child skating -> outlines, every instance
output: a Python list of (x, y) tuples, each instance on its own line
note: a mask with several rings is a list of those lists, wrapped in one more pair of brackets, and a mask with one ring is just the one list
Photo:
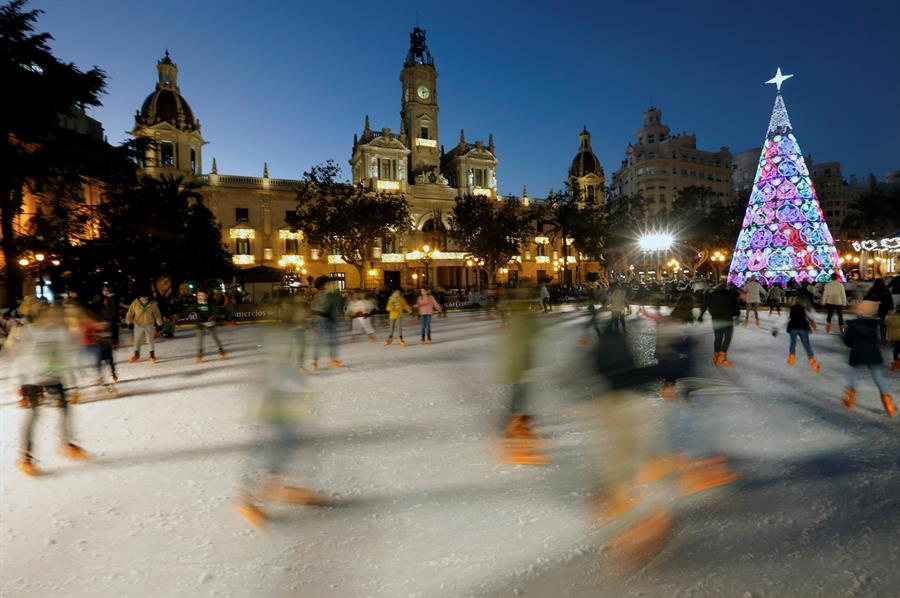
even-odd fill
[(810, 329), (815, 330), (816, 324), (809, 316), (807, 312), (809, 305), (804, 301), (795, 301), (790, 310), (787, 328), (790, 338), (788, 362), (789, 367), (794, 367), (796, 359), (795, 355), (796, 343), (799, 338), (807, 355), (810, 366), (813, 372), (817, 374), (821, 372), (821, 367), (816, 360), (811, 345), (809, 337)]
[(159, 326), (163, 324), (162, 315), (156, 302), (151, 300), (148, 293), (143, 293), (132, 302), (126, 315), (126, 324), (134, 326), (134, 353), (128, 362), (133, 363), (140, 361), (140, 350), (144, 337), (146, 336), (150, 349), (148, 361), (152, 363), (156, 363), (154, 336), (155, 332), (154, 325)]
[(419, 296), (416, 301), (416, 306), (421, 325), (421, 344), (432, 344), (431, 335), (431, 323), (434, 312), (440, 313), (442, 310), (441, 306), (428, 289), (422, 289)]
[(389, 335), (384, 344), (388, 345), (392, 344), (395, 331), (398, 333), (400, 346), (405, 346), (402, 329), (402, 317), (413, 312), (411, 308), (399, 290), (395, 290), (391, 295), (387, 303), (386, 308), (389, 314), (390, 324), (390, 330)]
[(194, 319), (197, 331), (197, 345), (196, 362), (202, 362), (204, 356), (203, 349), (203, 339), (206, 334), (211, 335), (218, 348), (219, 359), (225, 359), (226, 353), (215, 329), (218, 310), (215, 304), (208, 302), (208, 295), (204, 292), (198, 292), (196, 303), (188, 308), (184, 313), (184, 317), (193, 317)]

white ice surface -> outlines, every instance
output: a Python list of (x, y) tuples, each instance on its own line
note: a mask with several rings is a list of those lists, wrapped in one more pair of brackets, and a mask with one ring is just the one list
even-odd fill
[[(54, 450), (55, 408), (42, 408), (34, 451), (45, 476), (27, 479), (14, 469), (22, 411), (12, 406), (13, 390), (4, 378), (0, 406), (0, 597), (349, 596), (823, 596), (892, 595), (900, 585), (900, 459), (899, 422), (885, 418), (870, 380), (860, 383), (860, 408), (849, 414), (840, 403), (847, 356), (837, 336), (814, 335), (813, 343), (825, 371), (814, 377), (802, 358), (792, 371), (785, 367), (787, 335), (772, 338), (767, 329), (738, 329), (730, 356), (737, 364), (726, 376), (704, 366), (706, 395), (678, 405), (663, 404), (650, 389), (646, 393), (646, 420), (657, 442), (690, 448), (699, 454), (726, 453), (743, 472), (740, 482), (675, 505), (680, 525), (671, 545), (637, 575), (621, 580), (605, 566), (604, 532), (588, 525), (585, 502), (596, 455), (603, 455), (603, 439), (592, 436), (587, 404), (574, 399), (592, 393), (580, 365), (585, 349), (577, 344), (581, 316), (546, 317), (534, 377), (535, 409), (551, 442), (549, 467), (508, 466), (495, 462), (488, 441), (502, 414), (506, 395), (496, 381), (497, 346), (504, 340), (496, 321), (474, 321), (461, 314), (433, 321), (435, 345), (418, 347), (410, 319), (407, 348), (362, 342), (342, 344), (343, 371), (322, 370), (310, 378), (316, 393), (311, 416), (301, 429), (306, 444), (291, 458), (296, 472), (339, 501), (334, 508), (266, 507), (273, 520), (263, 534), (252, 529), (233, 509), (239, 475), (255, 462), (256, 427), (248, 416), (259, 388), (252, 374), (260, 359), (254, 326), (221, 330), (230, 358), (194, 364), (192, 330), (157, 345), (158, 365), (125, 363), (129, 351), (119, 350), (120, 398), (109, 401), (99, 393), (71, 409), (77, 440), (94, 458), (88, 463), (68, 462)], [(633, 319), (630, 338), (644, 359), (652, 352), (653, 324)], [(708, 321), (700, 326), (704, 361), (711, 344)]]

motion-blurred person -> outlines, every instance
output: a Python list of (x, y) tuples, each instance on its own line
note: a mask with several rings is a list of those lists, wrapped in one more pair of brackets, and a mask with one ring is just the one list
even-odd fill
[(314, 297), (310, 307), (312, 314), (318, 318), (318, 335), (316, 336), (311, 366), (314, 371), (318, 366), (318, 359), (323, 343), (328, 343), (330, 360), (329, 365), (333, 368), (342, 368), (343, 364), (338, 358), (337, 320), (343, 312), (343, 299), (338, 291), (336, 282), (324, 277), (317, 285), (319, 291)]
[(772, 315), (773, 311), (777, 312), (777, 316), (781, 316), (781, 308), (784, 298), (784, 291), (780, 285), (773, 283), (772, 287), (769, 291), (767, 299), (769, 306), (769, 315)]
[(374, 342), (375, 338), (375, 332), (371, 321), (370, 314), (374, 309), (375, 305), (373, 301), (365, 296), (362, 292), (354, 293), (352, 298), (348, 303), (347, 311), (351, 318), (351, 334), (354, 341), (359, 333), (365, 334), (368, 338), (369, 342)]
[(214, 303), (209, 303), (207, 293), (203, 292), (197, 292), (196, 302), (188, 306), (182, 316), (194, 319), (197, 332), (197, 343), (196, 362), (202, 362), (204, 356), (203, 343), (204, 336), (207, 334), (211, 335), (218, 348), (218, 353), (219, 359), (225, 359), (227, 355), (216, 331), (216, 323), (218, 311)]
[(833, 273), (829, 282), (825, 284), (822, 293), (821, 301), (826, 307), (827, 312), (826, 321), (826, 334), (830, 334), (832, 327), (831, 323), (834, 313), (837, 312), (839, 328), (842, 335), (845, 331), (845, 326), (843, 314), (843, 309), (848, 303), (844, 285), (840, 282), (838, 273)]
[(693, 339), (688, 326), (693, 324), (693, 296), (688, 290), (680, 294), (671, 313), (666, 316), (652, 314), (644, 310), (643, 315), (657, 323), (655, 356), (663, 379), (662, 398), (673, 401), (678, 399), (676, 384), (677, 380), (690, 376), (693, 370)]
[(78, 367), (77, 352), (64, 319), (63, 307), (55, 305), (33, 311), (34, 322), (21, 330), (14, 352), (14, 363), (19, 385), (20, 405), (28, 409), (23, 423), (21, 442), (21, 456), (17, 464), (20, 471), (30, 476), (40, 475), (34, 464), (33, 451), (33, 432), (38, 413), (38, 407), (46, 393), (55, 395), (60, 409), (59, 436), (61, 452), (69, 458), (80, 460), (87, 459), (87, 454), (74, 442), (69, 419), (67, 390), (73, 388), (75, 381), (75, 371)]
[(400, 290), (394, 290), (387, 302), (386, 309), (389, 315), (390, 325), (389, 335), (385, 342), (385, 346), (392, 344), (395, 331), (397, 332), (400, 346), (405, 346), (402, 329), (402, 318), (407, 314), (411, 314), (412, 310), (409, 304), (403, 296)]
[(758, 308), (762, 301), (762, 297), (765, 291), (761, 285), (752, 274), (742, 287), (742, 290), (746, 296), (746, 316), (743, 324), (744, 328), (749, 326), (750, 313), (752, 309), (755, 319), (755, 325), (759, 328), (760, 322)]
[[(421, 289), (420, 294), (416, 300), (415, 306), (420, 319), (421, 339), (419, 344), (432, 344), (431, 333), (431, 329), (432, 317), (435, 312), (440, 313), (443, 309), (428, 289)], [(498, 312), (500, 309), (499, 300), (497, 306)]]
[(150, 298), (150, 293), (142, 292), (131, 304), (126, 314), (126, 325), (133, 325), (134, 347), (133, 355), (129, 360), (130, 364), (140, 361), (140, 350), (145, 336), (150, 348), (148, 361), (155, 364), (157, 360), (155, 353), (155, 326), (160, 326), (164, 323), (157, 303)]
[(260, 505), (267, 502), (283, 502), (308, 505), (327, 504), (324, 499), (306, 488), (294, 484), (286, 474), (293, 456), (301, 443), (297, 428), (306, 413), (305, 403), (312, 395), (304, 376), (297, 369), (291, 355), (296, 342), (296, 326), (306, 320), (305, 307), (286, 303), (278, 308), (278, 324), (262, 329), (263, 344), (266, 357), (260, 370), (259, 386), (262, 390), (255, 418), (259, 425), (260, 435), (259, 442), (255, 443), (250, 467), (242, 475), (237, 508), (239, 513), (252, 524), (262, 528), (268, 520)]
[(850, 410), (855, 406), (857, 399), (856, 385), (861, 375), (862, 367), (866, 367), (869, 371), (876, 386), (881, 394), (881, 401), (888, 416), (893, 417), (896, 413), (896, 407), (889, 392), (882, 369), (883, 358), (880, 348), (877, 313), (879, 304), (873, 301), (863, 300), (858, 305), (856, 309), (858, 317), (850, 321), (844, 333), (844, 342), (850, 348), (849, 363), (851, 367), (843, 401), (845, 406)]
[(544, 313), (551, 312), (551, 296), (549, 291), (545, 283), (542, 283), (539, 293), (540, 302)]
[(718, 284), (712, 292), (707, 295), (707, 309), (711, 317), (714, 334), (714, 356), (713, 363), (718, 366), (732, 367), (733, 363), (727, 357), (734, 330), (734, 319), (740, 316), (740, 310), (737, 293), (731, 283), (727, 284), (723, 281)]
[(815, 330), (816, 325), (813, 319), (809, 316), (807, 310), (811, 308), (806, 302), (801, 300), (794, 303), (791, 307), (789, 313), (789, 320), (787, 326), (787, 331), (790, 337), (789, 346), (788, 366), (793, 368), (796, 360), (795, 353), (797, 339), (799, 339), (807, 355), (810, 366), (813, 372), (817, 374), (821, 372), (821, 367), (815, 358), (813, 350), (811, 346), (809, 335), (811, 330)]
[(886, 319), (888, 315), (894, 307), (894, 302), (890, 291), (887, 287), (883, 278), (877, 278), (869, 290), (864, 297), (864, 299), (878, 303), (878, 307), (877, 314), (879, 322), (880, 337), (883, 345), (887, 345), (887, 328)]
[(887, 321), (889, 339), (892, 341), (892, 358), (891, 371), (900, 370), (900, 306), (895, 306), (893, 313), (888, 316)]
[(627, 336), (627, 330), (626, 326), (625, 313), (628, 307), (628, 300), (625, 287), (621, 284), (616, 284), (609, 294), (609, 307), (611, 314), (611, 323), (612, 329), (617, 331), (621, 325), (622, 334)]
[(502, 437), (497, 443), (498, 458), (503, 462), (515, 464), (545, 464), (549, 461), (543, 453), (537, 452), (546, 444), (531, 427), (533, 420), (529, 406), (529, 384), (527, 379), (534, 360), (535, 349), (534, 345), (538, 330), (538, 324), (528, 305), (535, 300), (530, 287), (521, 287), (512, 292), (509, 299), (510, 325), (508, 334), (504, 339), (500, 365), (504, 384), (508, 385), (511, 394), (509, 410), (503, 423)]

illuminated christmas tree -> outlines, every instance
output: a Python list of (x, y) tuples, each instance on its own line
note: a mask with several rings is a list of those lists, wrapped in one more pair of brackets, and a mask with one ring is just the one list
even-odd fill
[(764, 146), (761, 153), (752, 191), (728, 274), (728, 281), (740, 287), (752, 275), (769, 286), (775, 283), (785, 287), (792, 278), (796, 283), (829, 281), (835, 272), (844, 280), (839, 256), (828, 228), (799, 145), (794, 135), (780, 89), (782, 82), (794, 75), (782, 75), (780, 67), (775, 77), (766, 83), (776, 83), (777, 93)]

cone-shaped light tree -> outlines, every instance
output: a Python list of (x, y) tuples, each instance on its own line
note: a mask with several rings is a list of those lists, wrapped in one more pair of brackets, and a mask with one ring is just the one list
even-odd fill
[(775, 284), (786, 286), (791, 279), (799, 283), (828, 281), (835, 272), (844, 280), (839, 256), (824, 218), (810, 175), (791, 125), (780, 89), (782, 82), (793, 75), (782, 75), (780, 67), (775, 78), (767, 82), (776, 84), (777, 92), (764, 146), (762, 150), (749, 203), (737, 241), (728, 275), (728, 281), (740, 287), (752, 275), (769, 286)]

